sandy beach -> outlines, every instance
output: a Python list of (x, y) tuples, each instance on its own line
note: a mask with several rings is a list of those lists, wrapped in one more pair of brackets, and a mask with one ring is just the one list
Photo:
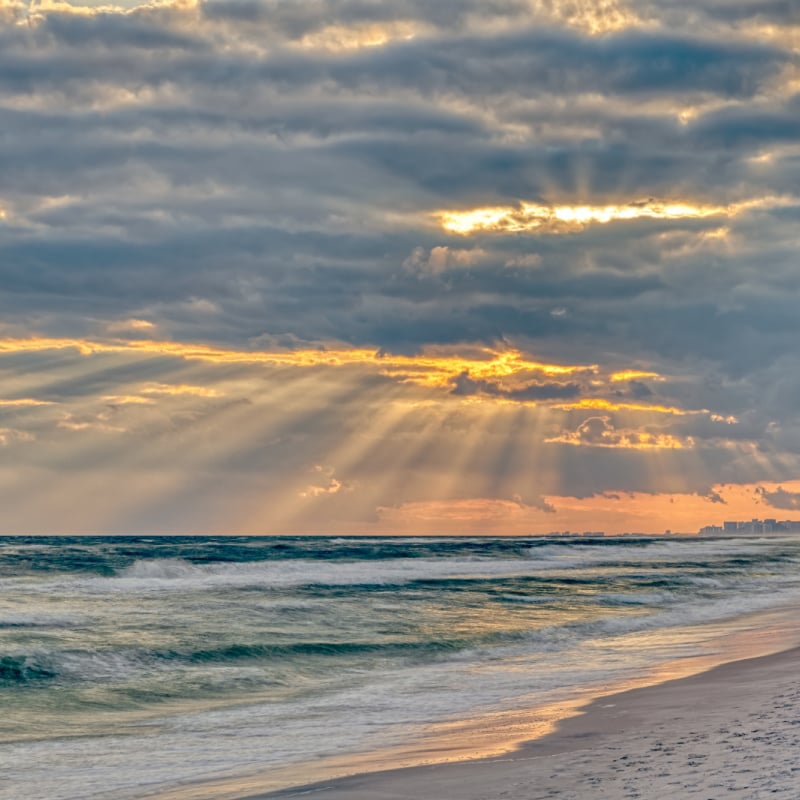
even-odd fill
[(693, 676), (599, 698), (587, 706), (581, 714), (563, 720), (554, 732), (504, 757), (418, 767), (359, 775), (275, 793), (252, 795), (247, 800), (318, 796), (327, 800), (526, 800), (603, 798), (653, 800), (664, 798), (700, 798), (704, 800), (776, 798), (796, 799), (800, 794), (800, 768), (796, 756), (800, 742), (800, 682), (798, 678), (799, 647), (777, 654), (727, 663)]

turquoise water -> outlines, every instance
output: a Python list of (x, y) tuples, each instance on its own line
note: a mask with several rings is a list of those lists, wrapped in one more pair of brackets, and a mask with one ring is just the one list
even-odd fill
[(565, 696), (579, 686), (629, 677), (668, 657), (697, 655), (713, 632), (755, 613), (800, 601), (800, 543), (786, 539), (632, 539), (560, 540), (555, 539), (45, 538), (0, 537), (0, 797), (18, 800), (134, 798), (190, 780), (230, 777), (399, 743), (417, 736), (432, 724), (515, 707), (541, 697)]

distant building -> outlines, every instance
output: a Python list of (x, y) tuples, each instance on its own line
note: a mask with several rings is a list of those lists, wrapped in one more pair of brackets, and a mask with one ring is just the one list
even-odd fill
[(705, 535), (709, 536), (718, 535), (722, 534), (724, 530), (722, 526), (714, 525), (707, 525), (699, 530), (700, 535)]
[(788, 520), (782, 521), (772, 518), (762, 520), (754, 518), (748, 521), (724, 521), (722, 526), (714, 525), (708, 525), (701, 528), (698, 534), (707, 536), (720, 535), (747, 535), (778, 534), (790, 532), (800, 532), (800, 520)]

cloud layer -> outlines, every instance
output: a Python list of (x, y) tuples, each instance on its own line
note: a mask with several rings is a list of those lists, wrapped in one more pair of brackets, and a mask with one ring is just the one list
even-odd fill
[(487, 533), (568, 527), (591, 512), (616, 529), (639, 523), (636, 496), (691, 498), (697, 523), (716, 520), (720, 498), (745, 511), (796, 508), (793, 480), (800, 480), (800, 274), (797, 261), (800, 187), (800, 16), (793, 3), (501, 0), (363, 2), (354, 0), (218, 0), (109, 5), (1, 2), (0, 16), (0, 447), (15, 466), (0, 472), (1, 530), (353, 531), (465, 525), (465, 515)]

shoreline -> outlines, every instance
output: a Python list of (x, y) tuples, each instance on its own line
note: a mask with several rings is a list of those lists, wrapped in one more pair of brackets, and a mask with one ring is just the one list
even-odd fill
[[(595, 786), (596, 773), (618, 774), (611, 755), (621, 749), (629, 751), (621, 765), (641, 763), (643, 742), (661, 736), (653, 751), (668, 747), (663, 741), (679, 742), (687, 722), (697, 717), (736, 717), (739, 698), (745, 695), (755, 706), (743, 714), (754, 714), (771, 699), (773, 684), (787, 678), (792, 684), (800, 661), (800, 635), (786, 608), (781, 614), (756, 614), (752, 620), (765, 623), (716, 638), (717, 650), (702, 656), (672, 659), (629, 681), (593, 687), (568, 700), (513, 711), (514, 739), (508, 739), (509, 713), (499, 722), (487, 715), (451, 724), (443, 735), (393, 751), (362, 753), (269, 771), (262, 770), (234, 779), (202, 780), (145, 796), (151, 800), (285, 800), (302, 797), (318, 797), (322, 800), (456, 800), (532, 800), (552, 797), (574, 800), (600, 796), (609, 800), (631, 797), (658, 800), (675, 792), (674, 779), (655, 793), (626, 794)], [(797, 709), (797, 739), (792, 746), (800, 748), (800, 688), (792, 706)], [(644, 772), (669, 776), (675, 765), (653, 766)], [(724, 798), (752, 800), (757, 796), (746, 792), (741, 795), (726, 793)], [(719, 738), (719, 731), (700, 736), (707, 744)], [(717, 800), (717, 794), (705, 792), (701, 800)], [(590, 782), (581, 789), (569, 788), (585, 779)], [(685, 784), (679, 797), (693, 796)], [(800, 770), (792, 783), (800, 786)], [(498, 739), (496, 727), (506, 734)], [(726, 745), (717, 741), (716, 751)], [(796, 800), (796, 793), (785, 797)]]
[[(480, 800), (491, 797), (530, 799), (556, 797), (572, 798), (605, 797), (659, 798), (678, 791), (680, 797), (700, 797), (753, 798), (762, 796), (753, 782), (761, 781), (771, 797), (796, 797), (800, 768), (791, 766), (800, 742), (800, 679), (796, 676), (800, 658), (800, 644), (779, 652), (723, 662), (700, 673), (600, 696), (581, 706), (576, 714), (561, 719), (551, 733), (524, 743), (505, 756), (446, 762), (361, 773), (276, 791), (239, 795), (237, 800), (281, 800), (300, 797), (319, 797), (325, 800)], [(788, 772), (789, 784), (778, 786), (781, 764)], [(736, 772), (749, 778), (737, 787)], [(773, 759), (764, 759), (764, 749), (772, 750)], [(780, 728), (786, 728), (795, 735), (788, 738)], [(756, 749), (746, 752), (754, 740), (759, 745)]]

